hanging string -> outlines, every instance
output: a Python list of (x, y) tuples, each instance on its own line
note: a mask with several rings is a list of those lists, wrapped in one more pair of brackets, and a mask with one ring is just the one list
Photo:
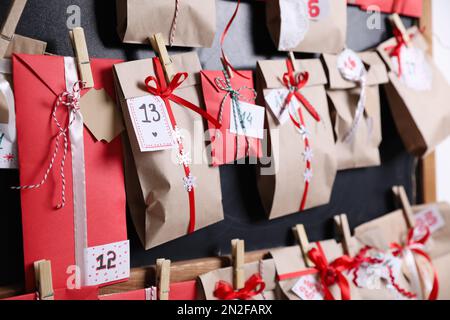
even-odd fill
[(180, 3), (179, 5), (180, 0), (176, 0), (175, 12), (174, 17), (172, 23), (169, 40), (169, 46), (173, 46), (174, 39), (177, 26), (177, 22), (179, 14), (179, 9)]

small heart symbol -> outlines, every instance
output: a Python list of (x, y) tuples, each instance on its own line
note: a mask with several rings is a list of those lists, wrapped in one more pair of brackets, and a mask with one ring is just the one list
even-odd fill
[(158, 133), (157, 135), (157, 132), (154, 132), (152, 133), (154, 137), (157, 137)]

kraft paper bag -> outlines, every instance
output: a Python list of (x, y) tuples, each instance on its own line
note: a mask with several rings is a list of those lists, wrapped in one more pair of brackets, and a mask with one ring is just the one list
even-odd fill
[[(274, 261), (270, 259), (244, 264), (245, 281), (248, 283), (252, 276), (259, 275), (265, 283), (265, 289), (260, 293), (251, 297), (251, 300), (278, 300), (282, 298), (279, 294), (276, 281), (276, 274)], [(220, 300), (214, 293), (219, 284), (224, 282), (231, 286), (233, 285), (233, 267), (228, 267), (209, 272), (200, 276), (199, 279), (203, 290), (204, 298), (207, 300)]]
[[(448, 266), (450, 262), (450, 205), (447, 203), (434, 203), (432, 204), (413, 206), (412, 208), (415, 215), (416, 225), (420, 228), (426, 225), (431, 232), (431, 237), (425, 245), (424, 250), (432, 260), (432, 265), (436, 271), (439, 283), (438, 299), (450, 299), (450, 278), (448, 275)], [(374, 220), (360, 226), (355, 229), (355, 236), (362, 244), (371, 246), (386, 251), (390, 249), (393, 243), (398, 243), (403, 245), (407, 239), (408, 229), (403, 210), (400, 209)], [(426, 277), (430, 283), (433, 276), (433, 270), (429, 262), (424, 259), (420, 256), (415, 254), (414, 256), (421, 278)], [(426, 300), (431, 288), (424, 286), (422, 281), (422, 292), (416, 292), (411, 289), (413, 293), (417, 294)], [(403, 267), (406, 277), (409, 273), (404, 262)]]
[(268, 0), (266, 3), (266, 22), (271, 36), (278, 50), (283, 51), (308, 52), (337, 54), (343, 50), (346, 42), (347, 22), (347, 0), (320, 0), (316, 1), (306, 0)]
[[(424, 156), (432, 152), (437, 145), (448, 137), (450, 133), (450, 110), (449, 106), (450, 96), (450, 87), (447, 81), (434, 62), (431, 56), (426, 52), (427, 48), (426, 40), (416, 27), (407, 30), (412, 39), (412, 48), (405, 53), (404, 46), (402, 50), (401, 69), (399, 69), (397, 58), (389, 56), (397, 44), (397, 40), (393, 38), (379, 45), (378, 51), (388, 66), (389, 74), (389, 82), (385, 87), (392, 114), (400, 135), (408, 152), (418, 156)], [(399, 70), (403, 71), (399, 78)]]
[[(331, 116), (334, 126), (338, 163), (338, 170), (342, 170), (376, 166), (380, 165), (379, 146), (382, 140), (379, 85), (384, 84), (388, 82), (386, 67), (376, 52), (363, 52), (353, 57), (353, 52), (346, 56), (347, 50), (339, 55), (324, 54), (323, 57), (328, 75), (329, 82), (327, 93), (330, 102)], [(362, 62), (362, 75), (355, 78), (361, 78), (361, 82), (350, 80), (344, 77), (340, 70), (347, 67), (351, 68), (355, 66), (356, 61)], [(358, 114), (360, 105), (362, 113)]]
[[(287, 65), (288, 61), (278, 60), (259, 61), (257, 65), (258, 89), (260, 98), (265, 100), (266, 112), (266, 125), (268, 138), (258, 171), (257, 179), (260, 196), (266, 212), (270, 219), (276, 218), (322, 205), (328, 204), (337, 170), (335, 145), (325, 89), (326, 78), (322, 65), (318, 59), (296, 60), (297, 68), (303, 72), (307, 72), (309, 79), (296, 73), (296, 78), (300, 77), (304, 85), (299, 91), (314, 111), (311, 113), (308, 108), (294, 97), (284, 111), (280, 111), (285, 103), (288, 90), (282, 80), (283, 76), (288, 70)], [(305, 125), (298, 126), (299, 120), (297, 113), (301, 113)], [(315, 111), (317, 119), (313, 116)]]
[[(117, 12), (117, 19), (119, 36), (124, 43), (140, 43), (147, 44), (149, 36), (161, 32), (167, 45), (190, 47), (211, 47), (214, 39), (216, 27), (216, 15), (215, 0), (191, 0), (187, 1), (171, 0), (116, 0)], [(178, 4), (178, 11), (176, 8)]]
[[(282, 292), (290, 300), (324, 300), (323, 291), (320, 280), (316, 273), (312, 272), (308, 274), (305, 270), (313, 268), (308, 268), (305, 264), (300, 246), (299, 245), (271, 250), (270, 253), (275, 263), (277, 275)], [(327, 259), (329, 264), (344, 255), (343, 247), (333, 239), (329, 240), (321, 241), (320, 244)], [(350, 288), (350, 296), (351, 300), (361, 300), (358, 289), (353, 283), (350, 277), (346, 276), (348, 284)], [(340, 288), (336, 283), (328, 287), (335, 300), (341, 300), (341, 295)], [(300, 292), (300, 296), (295, 293), (297, 289), (293, 286), (297, 286)], [(303, 279), (306, 281), (303, 285)], [(311, 244), (313, 248), (315, 245)]]
[(0, 169), (17, 169), (18, 165), (17, 155), (15, 113), (15, 105), (13, 88), (11, 59), (10, 58), (12, 53), (44, 54), (46, 44), (43, 42), (19, 36), (14, 36), (7, 49), (5, 57), (9, 59), (0, 59)]
[[(126, 100), (150, 96), (145, 86), (145, 78), (156, 75), (152, 59), (147, 59), (114, 65), (114, 70), (119, 103), (121, 104), (128, 136), (124, 139), (126, 147), (125, 154), (125, 164), (127, 197), (132, 219), (138, 234), (145, 248), (149, 249), (188, 234), (189, 227), (194, 223), (195, 231), (222, 220), (223, 214), (219, 169), (208, 166), (204, 119), (197, 113), (184, 106), (170, 102), (173, 115), (184, 139), (183, 145), (191, 159), (178, 158), (177, 148), (147, 152), (142, 152)], [(175, 72), (187, 72), (187, 77), (173, 93), (204, 110), (201, 93), (199, 72), (201, 68), (197, 53), (192, 52), (172, 56)], [(195, 181), (192, 186), (195, 194), (187, 189), (184, 183), (186, 178), (183, 164), (185, 160)], [(195, 212), (191, 209), (195, 205)]]

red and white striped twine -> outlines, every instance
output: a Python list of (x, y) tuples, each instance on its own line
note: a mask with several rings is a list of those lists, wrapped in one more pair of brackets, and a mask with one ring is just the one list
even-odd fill
[(169, 45), (172, 46), (174, 41), (176, 29), (177, 27), (177, 23), (179, 12), (179, 4), (180, 0), (176, 0), (176, 4), (174, 17), (171, 28), (169, 41)]
[[(79, 111), (80, 92), (83, 86), (83, 82), (79, 81), (74, 84), (72, 92), (65, 91), (58, 96), (55, 103), (52, 114), (53, 119), (58, 128), (59, 132), (56, 137), (55, 142), (55, 147), (48, 167), (41, 181), (37, 184), (20, 186), (18, 187), (12, 187), (12, 189), (19, 190), (37, 189), (44, 185), (53, 167), (55, 161), (58, 154), (60, 142), (60, 138), (63, 137), (64, 141), (64, 146), (62, 159), (60, 164), (61, 190), (61, 201), (55, 208), (60, 209), (64, 207), (66, 202), (65, 193), (66, 184), (64, 171), (68, 148), (69, 140), (67, 136), (68, 131), (75, 118), (71, 114)], [(66, 127), (62, 126), (56, 116), (56, 111), (60, 105), (66, 106), (69, 112), (68, 123)]]

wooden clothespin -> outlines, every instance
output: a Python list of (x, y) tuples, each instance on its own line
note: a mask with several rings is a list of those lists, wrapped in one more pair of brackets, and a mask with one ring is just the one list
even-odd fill
[(294, 51), (289, 51), (288, 53), (288, 57), (292, 64), (294, 71), (295, 72), (297, 72), (298, 71), (296, 65), (296, 61), (295, 56), (293, 52)]
[(153, 48), (153, 49), (161, 61), (163, 67), (167, 82), (170, 82), (175, 74), (173, 63), (173, 62), (167, 51), (164, 39), (162, 34), (161, 33), (157, 33), (149, 38), (151, 44)]
[(232, 248), (232, 252), (233, 274), (233, 281), (234, 289), (237, 290), (244, 288), (245, 284), (245, 274), (244, 270), (245, 258), (245, 244), (244, 240), (235, 239), (231, 241)]
[(13, 0), (10, 7), (9, 12), (5, 21), (3, 25), (0, 30), (0, 58), (4, 57), (11, 41), (12, 41), (15, 32), (19, 21), (28, 0)]
[(342, 236), (342, 244), (344, 247), (345, 254), (346, 254), (352, 258), (355, 254), (355, 250), (354, 239), (352, 238), (350, 229), (347, 216), (346, 214), (339, 214), (341, 215), (336, 215), (334, 218), (335, 223), (340, 232)]
[(299, 224), (292, 228), (294, 235), (299, 243), (302, 254), (305, 264), (306, 267), (313, 267), (313, 263), (311, 261), (308, 256), (308, 253), (311, 247), (303, 224)]
[(94, 81), (88, 52), (84, 29), (80, 27), (77, 27), (72, 30), (68, 32), (72, 41), (76, 57), (79, 72), (81, 80), (84, 82), (84, 88), (94, 88)]
[(39, 300), (54, 300), (54, 292), (53, 288), (52, 279), (51, 262), (48, 260), (42, 260), (34, 262), (35, 277), (37, 290), (39, 294)]
[(414, 213), (408, 198), (405, 190), (403, 186), (394, 186), (392, 189), (395, 196), (400, 200), (402, 207), (402, 208), (408, 228), (414, 228), (416, 223), (415, 220)]
[(156, 278), (158, 297), (159, 300), (169, 300), (170, 284), (170, 271), (171, 261), (166, 259), (157, 259), (156, 264)]
[(411, 40), (403, 23), (400, 17), (397, 13), (395, 13), (389, 16), (390, 23), (399, 30), (404, 40), (407, 47), (410, 47), (411, 45)]

